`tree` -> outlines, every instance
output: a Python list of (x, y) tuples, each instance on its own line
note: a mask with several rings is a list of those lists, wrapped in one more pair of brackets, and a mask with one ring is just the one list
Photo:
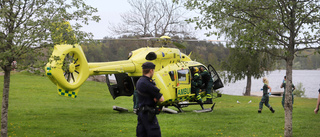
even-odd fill
[(272, 70), (275, 63), (273, 58), (268, 54), (264, 53), (260, 53), (254, 50), (248, 50), (237, 47), (233, 48), (228, 48), (230, 49), (230, 53), (227, 60), (223, 62), (222, 68), (223, 67), (227, 72), (227, 76), (228, 82), (233, 82), (244, 79), (247, 77), (247, 81), (246, 90), (244, 94), (244, 95), (249, 96), (250, 96), (251, 92), (251, 79), (252, 77), (256, 79), (263, 77), (265, 74), (265, 72), (268, 72)]
[[(286, 74), (287, 78), (285, 102), (285, 127), (284, 136), (292, 136), (292, 72), (293, 61), (295, 53), (307, 49), (319, 49), (320, 36), (319, 21), (320, 21), (319, 12), (320, 8), (319, 1), (299, 0), (267, 0), (269, 1), (259, 0), (250, 1), (244, 0), (221, 0), (211, 1), (207, 0), (203, 1), (193, 0), (188, 0), (183, 4), (190, 9), (198, 9), (203, 16), (190, 19), (191, 22), (196, 22), (198, 28), (204, 28), (213, 30), (208, 35), (216, 34), (220, 36), (224, 33), (227, 38), (240, 38), (234, 41), (236, 45), (245, 48), (249, 48), (242, 44), (249, 40), (253, 45), (253, 49), (266, 52), (271, 55), (282, 59), (286, 61)], [(282, 52), (276, 53), (270, 52), (270, 48), (282, 49)], [(216, 30), (212, 29), (214, 27), (218, 28)], [(237, 34), (241, 32), (240, 36)]]
[[(92, 15), (98, 10), (85, 4), (83, 0), (73, 0), (68, 3), (64, 0), (1, 0), (0, 5), (0, 65), (4, 72), (4, 81), (1, 118), (1, 136), (7, 136), (7, 130), (9, 98), (10, 73), (12, 69), (11, 63), (20, 58), (27, 53), (33, 51), (38, 48), (49, 46), (52, 46), (52, 38), (54, 34), (60, 34), (68, 28), (65, 28), (56, 29), (53, 33), (49, 31), (53, 24), (59, 22), (63, 19), (70, 20), (87, 24), (89, 20), (99, 21), (100, 17)], [(89, 38), (93, 35), (80, 31), (81, 25), (77, 22), (73, 27), (73, 34), (75, 34), (77, 40), (73, 43), (77, 43), (85, 38)]]
[(112, 32), (118, 35), (130, 35), (146, 37), (159, 37), (165, 35), (187, 37), (192, 37), (192, 31), (188, 29), (188, 24), (183, 20), (186, 19), (182, 16), (185, 14), (181, 12), (183, 7), (181, 5), (177, 5), (169, 1), (165, 0), (127, 0), (132, 8), (131, 10), (121, 15), (122, 23), (116, 25), (112, 25), (109, 28)]

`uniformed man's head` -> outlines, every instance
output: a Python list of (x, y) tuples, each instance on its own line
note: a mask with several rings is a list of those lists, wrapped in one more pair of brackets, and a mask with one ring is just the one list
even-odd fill
[(154, 72), (155, 66), (156, 65), (151, 62), (145, 62), (142, 66), (143, 71), (143, 75), (150, 75), (150, 77), (152, 77)]

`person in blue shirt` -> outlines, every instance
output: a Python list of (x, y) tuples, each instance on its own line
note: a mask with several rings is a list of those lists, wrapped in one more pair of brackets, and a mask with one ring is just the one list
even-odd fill
[(259, 108), (258, 113), (261, 113), (262, 112), (263, 104), (269, 108), (272, 113), (276, 112), (275, 111), (271, 106), (269, 103), (269, 98), (268, 89), (270, 89), (270, 94), (271, 92), (271, 87), (267, 84), (269, 84), (269, 80), (268, 82), (267, 78), (263, 78), (263, 84), (264, 82), (263, 91), (263, 95), (259, 104)]
[(138, 122), (136, 132), (136, 136), (141, 137), (161, 137), (161, 132), (159, 124), (156, 116), (159, 112), (159, 111), (156, 107), (157, 103), (159, 102), (163, 102), (164, 98), (162, 94), (160, 93), (160, 89), (156, 87), (155, 83), (152, 79), (155, 70), (155, 66), (156, 65), (151, 62), (147, 62), (142, 65), (143, 72), (143, 76), (138, 79), (136, 86), (139, 103), (138, 101), (138, 105), (139, 107), (137, 111), (138, 118)]

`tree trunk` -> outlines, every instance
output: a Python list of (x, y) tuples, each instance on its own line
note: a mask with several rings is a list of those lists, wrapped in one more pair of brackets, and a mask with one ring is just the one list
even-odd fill
[(292, 52), (293, 54), (288, 55), (286, 62), (286, 78), (287, 78), (286, 82), (285, 99), (284, 105), (285, 113), (285, 127), (284, 136), (287, 137), (291, 137), (292, 135), (292, 109), (293, 111), (292, 102), (292, 68), (293, 64), (294, 54), (293, 50), (290, 50), (291, 54)]
[(5, 71), (4, 78), (3, 95), (2, 101), (1, 122), (1, 137), (7, 137), (7, 130), (8, 116), (9, 96), (9, 92), (10, 78), (11, 66), (9, 66), (5, 69), (3, 70)]
[(251, 74), (247, 75), (247, 81), (246, 90), (244, 95), (246, 96), (250, 96), (251, 92), (250, 94), (251, 90), (251, 75), (249, 75)]

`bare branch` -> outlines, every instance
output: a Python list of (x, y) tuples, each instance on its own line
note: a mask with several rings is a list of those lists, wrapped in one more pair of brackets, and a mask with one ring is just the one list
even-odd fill
[[(141, 36), (156, 36), (172, 34), (171, 32), (176, 32), (176, 34), (180, 34), (184, 35), (188, 34), (187, 31), (191, 31), (186, 29), (182, 31), (179, 30), (180, 28), (173, 27), (175, 26), (181, 25), (184, 20), (182, 13), (180, 13), (181, 5), (177, 5), (169, 1), (163, 0), (159, 1), (151, 0), (129, 0), (129, 4), (131, 5), (132, 9), (124, 14), (121, 15), (122, 22), (122, 26), (117, 26), (109, 27), (109, 29), (115, 33), (122, 34), (126, 34), (130, 33), (133, 34), (137, 34)], [(188, 24), (182, 24), (186, 26)], [(183, 28), (188, 28), (187, 26)]]

